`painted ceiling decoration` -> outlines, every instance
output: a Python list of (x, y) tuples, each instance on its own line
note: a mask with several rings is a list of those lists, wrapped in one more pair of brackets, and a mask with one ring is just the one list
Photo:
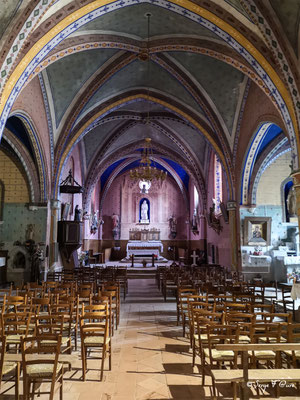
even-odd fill
[[(58, 185), (71, 153), (79, 143), (85, 182), (84, 204), (88, 203), (95, 183), (99, 178), (107, 193), (108, 182), (126, 171), (136, 159), (140, 141), (150, 136), (156, 149), (155, 156), (162, 168), (170, 169), (176, 181), (185, 193), (190, 182), (194, 182), (203, 199), (203, 205), (207, 202), (205, 191), (211, 154), (215, 153), (221, 162), (230, 199), (236, 199), (235, 185), (241, 186), (241, 204), (249, 204), (255, 201), (257, 185), (263, 172), (283, 151), (291, 151), (294, 169), (298, 168), (300, 101), (297, 85), (300, 81), (298, 61), (300, 4), (298, 0), (264, 2), (260, 0), (199, 0), (195, 2), (188, 0), (124, 0), (120, 1), (72, 0), (3, 0), (6, 7), (0, 7), (0, 47), (5, 38), (10, 38), (0, 53), (0, 139), (9, 116), (19, 116), (30, 134), (30, 142), (25, 144), (37, 167), (41, 196), (45, 201), (49, 190), (53, 199), (58, 198)], [(39, 81), (48, 126), (51, 166), (46, 167), (43, 148), (36, 134), (36, 127), (27, 115), (13, 105), (22, 97), (23, 87), (30, 88)], [(271, 110), (269, 119), (253, 121), (251, 142), (244, 146), (248, 148), (242, 179), (236, 173), (240, 147), (245, 129), (243, 123), (254, 89), (258, 95), (263, 97)], [(146, 13), (151, 13), (151, 25), (149, 41), (147, 37)], [(143, 61), (141, 55), (148, 48), (149, 62)], [(147, 115), (150, 123), (145, 129)]]

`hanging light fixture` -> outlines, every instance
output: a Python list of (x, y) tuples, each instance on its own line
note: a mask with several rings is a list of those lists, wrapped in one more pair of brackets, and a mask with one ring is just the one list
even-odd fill
[[(151, 147), (151, 138), (146, 138), (144, 147), (142, 151), (140, 164), (139, 167), (133, 170), (130, 170), (130, 178), (134, 180), (138, 180), (147, 182), (151, 182), (156, 179), (161, 181), (165, 180), (167, 176), (167, 172), (159, 169), (154, 166), (151, 166), (151, 158), (153, 158), (153, 151)], [(148, 190), (151, 187), (149, 186)]]
[[(151, 147), (151, 138), (146, 138), (145, 141), (144, 147), (141, 154), (141, 159), (139, 167), (133, 170), (130, 170), (130, 178), (136, 181), (139, 180), (139, 185), (142, 193), (148, 193), (149, 188), (150, 190), (151, 182), (154, 180), (164, 181), (167, 176), (167, 172), (156, 168), (155, 164), (153, 160), (153, 151)], [(148, 33), (147, 38), (147, 49), (142, 51), (139, 56), (140, 61), (147, 61), (147, 69), (148, 91), (147, 96), (149, 102), (150, 94), (150, 89), (149, 85), (150, 79), (150, 53), (149, 49), (150, 27), (150, 21), (151, 13), (144, 14), (147, 18)], [(150, 123), (150, 104), (148, 107), (147, 119), (146, 117), (145, 125), (149, 127)]]

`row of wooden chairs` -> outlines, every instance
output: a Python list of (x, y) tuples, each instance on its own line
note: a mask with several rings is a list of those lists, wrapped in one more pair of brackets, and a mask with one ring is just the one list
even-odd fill
[[(11, 312), (7, 314), (2, 314), (1, 322), (2, 342), (0, 366), (0, 376), (13, 373), (16, 387), (15, 398), (19, 399), (19, 383), (20, 369), (17, 363), (5, 362), (5, 351), (14, 344), (16, 352), (21, 350), (22, 356), (24, 400), (28, 400), (35, 390), (36, 385), (45, 381), (50, 382), (50, 399), (53, 399), (55, 388), (60, 387), (60, 396), (62, 400), (63, 388), (63, 366), (59, 361), (59, 355), (66, 352), (70, 353), (72, 348), (69, 323), (62, 314), (34, 315), (34, 324), (32, 324), (32, 317), (30, 313)], [(81, 313), (79, 319), (81, 346), (83, 381), (86, 379), (87, 361), (88, 351), (98, 349), (101, 353), (100, 380), (103, 378), (105, 358), (109, 357), (109, 369), (111, 369), (112, 361), (111, 331), (110, 326), (111, 320), (107, 303), (82, 306)]]

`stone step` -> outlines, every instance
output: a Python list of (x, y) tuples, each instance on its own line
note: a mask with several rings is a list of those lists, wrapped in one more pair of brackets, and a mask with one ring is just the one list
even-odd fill
[(132, 268), (128, 267), (127, 271), (127, 275), (128, 279), (155, 279), (156, 275), (156, 269), (152, 268)]

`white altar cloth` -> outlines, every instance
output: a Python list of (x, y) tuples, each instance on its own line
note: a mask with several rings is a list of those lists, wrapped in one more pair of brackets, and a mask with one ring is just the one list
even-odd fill
[(291, 297), (293, 300), (297, 300), (295, 299), (300, 298), (300, 283), (294, 283), (292, 287), (291, 293)]
[(163, 245), (161, 241), (157, 241), (153, 240), (154, 241), (129, 241), (126, 248), (127, 254), (127, 258), (130, 258), (131, 255), (137, 256), (152, 256), (153, 253), (156, 257), (160, 257), (160, 253), (163, 252)]

